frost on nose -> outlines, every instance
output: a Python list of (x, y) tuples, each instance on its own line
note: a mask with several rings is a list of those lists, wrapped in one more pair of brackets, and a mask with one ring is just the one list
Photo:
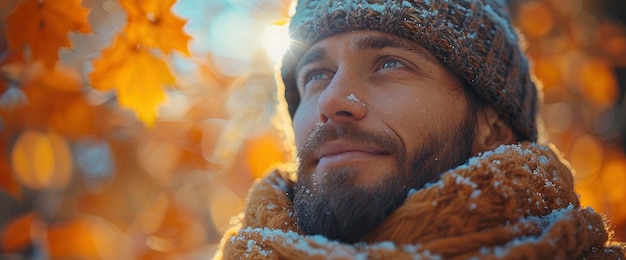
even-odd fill
[(346, 96), (346, 99), (352, 102), (356, 102), (360, 104), (364, 107), (366, 107), (366, 105), (359, 100), (354, 94), (354, 93), (349, 94), (351, 95)]

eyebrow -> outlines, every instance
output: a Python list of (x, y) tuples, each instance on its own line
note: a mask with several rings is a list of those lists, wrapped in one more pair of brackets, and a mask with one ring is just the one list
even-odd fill
[[(404, 41), (387, 37), (375, 36), (368, 36), (358, 39), (354, 44), (355, 50), (358, 52), (366, 50), (374, 50), (388, 48), (396, 48), (408, 52), (414, 53), (432, 63), (439, 63), (432, 55), (421, 48), (414, 47)], [(313, 63), (325, 59), (328, 55), (324, 47), (317, 47), (310, 50), (302, 56), (296, 66), (296, 73), (299, 72), (302, 67), (308, 64)]]
[(324, 59), (328, 56), (325, 48), (321, 47), (317, 47), (312, 49), (306, 53), (303, 57), (301, 57), (300, 61), (297, 63), (295, 73), (299, 72), (302, 67), (308, 64), (316, 62)]
[(432, 55), (421, 48), (412, 46), (404, 41), (392, 38), (387, 37), (375, 36), (368, 36), (360, 39), (354, 44), (355, 48), (358, 52), (370, 49), (374, 49), (395, 48), (399, 49), (403, 51), (410, 52), (418, 55), (432, 63), (437, 63)]

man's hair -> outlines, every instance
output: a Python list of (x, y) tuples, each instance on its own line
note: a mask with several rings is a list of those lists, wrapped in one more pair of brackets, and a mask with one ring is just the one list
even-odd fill
[[(499, 114), (500, 118), (510, 126), (519, 141), (536, 141), (538, 137), (536, 118), (539, 94), (529, 68), (528, 60), (521, 49), (518, 36), (511, 25), (509, 12), (504, 0), (402, 0), (376, 1), (370, 0), (299, 0), (290, 27), (291, 46), (283, 59), (281, 74), (285, 89), (285, 95), (291, 117), (295, 114), (300, 101), (295, 79), (295, 68), (299, 59), (313, 44), (322, 39), (338, 33), (360, 30), (381, 31), (408, 38), (427, 49), (464, 82), (473, 104), (491, 106)], [(477, 99), (471, 96), (473, 92)]]
[(462, 79), (460, 82), (461, 87), (465, 93), (467, 102), (468, 104), (468, 109), (470, 113), (467, 115), (472, 115), (476, 117), (478, 111), (487, 106), (489, 106), (488, 105), (469, 84), (465, 83)]

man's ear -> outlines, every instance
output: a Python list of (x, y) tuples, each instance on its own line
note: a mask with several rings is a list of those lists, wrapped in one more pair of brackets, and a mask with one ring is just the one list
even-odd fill
[(492, 107), (484, 107), (477, 112), (476, 125), (476, 132), (472, 148), (472, 154), (477, 155), (482, 152), (495, 149), (497, 147), (503, 144), (513, 144), (516, 140), (515, 135), (510, 127), (502, 120), (497, 112)]

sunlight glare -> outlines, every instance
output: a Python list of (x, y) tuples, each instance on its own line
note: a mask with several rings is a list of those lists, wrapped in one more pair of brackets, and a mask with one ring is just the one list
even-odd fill
[(279, 63), (282, 59), (285, 52), (288, 49), (290, 41), (288, 31), (289, 24), (277, 25), (272, 24), (266, 27), (264, 37), (264, 41), (265, 49), (268, 55), (275, 63)]

